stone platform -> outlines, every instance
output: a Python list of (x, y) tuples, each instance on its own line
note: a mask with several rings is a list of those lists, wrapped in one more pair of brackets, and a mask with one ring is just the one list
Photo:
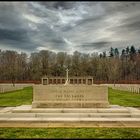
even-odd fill
[(0, 127), (38, 127), (42, 128), (55, 127), (103, 127), (131, 127), (140, 128), (140, 110), (132, 107), (126, 107), (115, 105), (110, 105), (109, 108), (34, 108), (33, 109), (31, 105), (21, 105), (23, 106), (13, 107), (7, 107), (0, 109)]

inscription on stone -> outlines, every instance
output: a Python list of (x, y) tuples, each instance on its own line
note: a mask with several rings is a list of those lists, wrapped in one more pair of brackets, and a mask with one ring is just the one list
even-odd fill
[(69, 85), (64, 86), (62, 85), (48, 85), (36, 85), (34, 86), (33, 97), (33, 107), (73, 107), (107, 107), (108, 105), (108, 87), (102, 86), (91, 86), (87, 85), (83, 86)]
[(85, 99), (84, 95), (73, 95), (65, 94), (59, 95), (59, 94), (55, 96), (56, 98), (56, 100), (60, 101), (73, 100), (82, 101), (80, 100), (85, 100), (84, 97)]

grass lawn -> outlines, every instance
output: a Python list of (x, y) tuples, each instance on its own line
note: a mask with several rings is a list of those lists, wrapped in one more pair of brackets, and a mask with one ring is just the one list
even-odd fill
[(138, 94), (126, 91), (122, 91), (110, 88), (109, 89), (108, 95), (109, 99), (109, 103), (112, 104), (114, 104), (123, 106), (127, 106), (140, 107), (140, 94)]
[(140, 138), (140, 129), (136, 128), (11, 128), (0, 128), (0, 138), (129, 138)]
[(24, 105), (31, 104), (32, 102), (32, 94), (33, 90), (32, 87), (26, 87), (22, 90), (12, 91), (13, 92), (0, 93), (0, 106), (15, 106)]

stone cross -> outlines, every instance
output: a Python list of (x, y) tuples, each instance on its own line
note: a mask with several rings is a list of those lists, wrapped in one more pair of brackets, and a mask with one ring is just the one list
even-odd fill
[(70, 70), (66, 69), (66, 77), (68, 81), (68, 71)]
[(67, 67), (66, 72), (66, 80), (65, 84), (66, 86), (69, 82), (68, 81), (68, 71), (69, 71)]

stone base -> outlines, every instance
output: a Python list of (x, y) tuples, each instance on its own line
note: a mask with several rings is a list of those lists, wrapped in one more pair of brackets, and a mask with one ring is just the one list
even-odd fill
[(41, 127), (39, 128), (60, 127), (73, 127), (71, 128), (80, 127), (103, 127), (118, 128), (122, 127), (131, 128), (140, 128), (140, 110), (132, 107), (125, 107), (114, 105), (110, 105), (109, 108), (34, 108), (33, 109), (31, 105), (22, 105), (24, 106), (12, 107), (8, 107), (1, 109), (0, 110), (0, 127), (19, 127), (34, 128)]
[(35, 101), (33, 102), (32, 103), (32, 108), (63, 108), (61, 107), (66, 108), (105, 108), (109, 107), (109, 103), (107, 102), (102, 101), (104, 102), (94, 102), (96, 101), (92, 102), (87, 101), (89, 102), (87, 102), (83, 101), (85, 102), (75, 101), (77, 102), (71, 101), (64, 102), (54, 101), (53, 102), (51, 101), (44, 102), (46, 101), (43, 102), (43, 101), (38, 102), (40, 101)]

